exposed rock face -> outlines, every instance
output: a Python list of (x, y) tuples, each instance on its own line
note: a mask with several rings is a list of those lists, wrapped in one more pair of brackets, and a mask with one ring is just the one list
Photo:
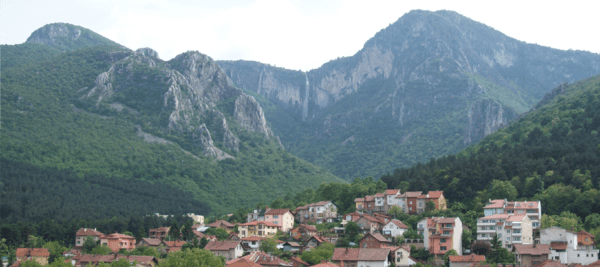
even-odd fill
[[(284, 143), (292, 153), (297, 148), (305, 154), (298, 155), (319, 162), (325, 161), (309, 149), (299, 148), (313, 145), (316, 140), (340, 154), (330, 155), (326, 152), (317, 154), (331, 161), (325, 165), (342, 164), (340, 159), (348, 154), (361, 154), (370, 149), (372, 154), (385, 153), (389, 156), (398, 153), (394, 160), (400, 167), (404, 164), (400, 150), (417, 150), (422, 156), (419, 161), (442, 155), (432, 151), (455, 152), (491, 133), (514, 118), (513, 114), (526, 111), (552, 88), (563, 82), (572, 82), (600, 73), (600, 55), (579, 51), (563, 51), (526, 43), (511, 38), (487, 26), (450, 11), (411, 11), (366, 42), (363, 48), (353, 56), (330, 61), (319, 68), (306, 72), (287, 70), (255, 62), (235, 61), (219, 61), (220, 65), (237, 86), (259, 93), (281, 108), (277, 113), (285, 112), (289, 117), (300, 121), (295, 127), (297, 135), (281, 136)], [(277, 114), (266, 114), (275, 131), (289, 132), (291, 123)], [(375, 139), (383, 142), (392, 141), (402, 147), (387, 147), (390, 151), (379, 150), (373, 144)], [(409, 154), (406, 164), (415, 164), (415, 159)], [(440, 143), (445, 148), (425, 146)], [(343, 142), (353, 135), (353, 142)], [(379, 130), (378, 134), (369, 133), (375, 129)], [(356, 174), (345, 173), (355, 178)], [(352, 151), (358, 147), (361, 151)], [(283, 119), (286, 123), (278, 124)]]
[(165, 119), (159, 127), (168, 132), (190, 133), (195, 145), (201, 148), (205, 156), (214, 157), (219, 160), (233, 157), (216, 146), (214, 140), (216, 131), (219, 141), (222, 137), (222, 147), (233, 152), (239, 152), (240, 139), (229, 128), (228, 122), (224, 113), (229, 114), (245, 131), (262, 133), (268, 140), (273, 134), (265, 119), (262, 109), (256, 100), (233, 86), (231, 81), (216, 63), (207, 56), (196, 52), (188, 52), (180, 55), (168, 62), (161, 61), (152, 49), (139, 49), (111, 65), (110, 69), (97, 76), (94, 88), (82, 92), (82, 99), (90, 99), (97, 106), (104, 102), (110, 103), (121, 110), (125, 108), (154, 117), (164, 117)]
[(84, 28), (66, 23), (52, 23), (54, 24), (49, 24), (33, 32), (27, 40), (26, 43), (35, 43), (44, 44), (53, 47), (62, 51), (71, 51), (90, 46), (107, 45), (120, 46), (120, 45), (93, 32)]

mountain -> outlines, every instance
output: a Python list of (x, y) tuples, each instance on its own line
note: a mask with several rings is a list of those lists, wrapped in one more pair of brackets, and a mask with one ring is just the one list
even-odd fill
[(27, 40), (26, 43), (32, 43), (43, 44), (47, 46), (63, 52), (66, 51), (72, 51), (88, 47), (105, 45), (122, 47), (122, 46), (113, 41), (106, 38), (88, 29), (78, 26), (66, 23), (52, 23), (54, 24), (49, 24), (42, 27), (33, 32)]
[[(169, 61), (162, 61), (150, 47), (133, 51), (113, 43), (99, 42), (77, 43), (85, 36), (100, 36), (75, 25), (68, 30), (79, 29), (82, 35), (64, 34), (61, 45), (74, 50), (63, 52), (44, 42), (2, 46), (2, 81), (0, 143), (1, 157), (8, 162), (23, 164), (49, 172), (69, 171), (86, 180), (107, 177), (111, 179), (129, 179), (127, 185), (140, 180), (140, 189), (147, 184), (164, 184), (174, 188), (164, 193), (180, 190), (190, 193), (198, 205), (199, 212), (218, 214), (257, 203), (271, 201), (277, 197), (314, 187), (323, 182), (343, 181), (327, 172), (285, 151), (267, 123), (261, 106), (255, 99), (239, 90), (211, 58), (198, 52), (186, 52)], [(28, 40), (39, 39), (39, 32), (48, 32), (45, 27), (33, 34)], [(40, 179), (37, 171), (30, 175), (23, 175), (23, 179)], [(60, 182), (67, 184), (69, 179), (55, 179)], [(3, 185), (3, 188), (20, 188), (13, 185)], [(173, 208), (173, 212), (180, 211), (183, 206)], [(86, 199), (86, 201), (105, 201), (102, 199)], [(2, 194), (3, 198), (12, 194)]]
[(397, 167), (408, 166), (444, 155), (455, 153), (503, 127), (534, 105), (552, 88), (564, 82), (573, 82), (600, 73), (600, 55), (581, 51), (563, 51), (515, 40), (487, 26), (450, 11), (411, 11), (367, 41), (362, 49), (353, 56), (330, 61), (319, 68), (306, 72), (287, 70), (256, 62), (240, 61), (219, 61), (218, 63), (237, 86), (262, 97), (257, 99), (264, 106), (267, 119), (287, 150), (346, 179), (386, 173)]
[(527, 199), (541, 200), (544, 208), (544, 214), (557, 215), (566, 210), (584, 218), (600, 209), (600, 138), (597, 134), (600, 130), (600, 74), (572, 84), (561, 84), (548, 93), (540, 103), (509, 126), (485, 137), (480, 143), (471, 146), (456, 155), (447, 156), (408, 168), (397, 169), (381, 178), (391, 189), (402, 184), (413, 190), (430, 190), (443, 187), (447, 199), (469, 203), (481, 203), (490, 198)]

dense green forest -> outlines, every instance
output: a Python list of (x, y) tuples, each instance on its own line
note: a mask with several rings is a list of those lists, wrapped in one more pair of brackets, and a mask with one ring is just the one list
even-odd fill
[(561, 85), (548, 95), (536, 109), (522, 116), (519, 120), (508, 127), (488, 136), (478, 144), (468, 148), (457, 155), (447, 156), (408, 168), (402, 168), (381, 177), (389, 188), (396, 188), (401, 184), (408, 185), (409, 190), (444, 190), (446, 197), (452, 201), (468, 203), (472, 206), (481, 205), (489, 198), (499, 198), (541, 200), (543, 207), (543, 212), (548, 215), (557, 215), (564, 211), (571, 211), (582, 218), (600, 209), (599, 175), (600, 177), (600, 138), (597, 133), (600, 129), (600, 76), (596, 76), (570, 85)]
[[(2, 46), (2, 93), (1, 97), (2, 119), (0, 133), (0, 145), (1, 157), (12, 162), (20, 162), (43, 168), (49, 172), (56, 170), (68, 170), (81, 178), (99, 176), (118, 179), (133, 179), (168, 185), (193, 194), (193, 199), (209, 205), (211, 211), (225, 212), (260, 201), (270, 201), (289, 192), (295, 193), (323, 182), (342, 181), (337, 177), (298, 158), (281, 149), (276, 141), (266, 139), (258, 134), (240, 131), (240, 152), (232, 152), (237, 159), (217, 161), (201, 155), (190, 146), (186, 136), (165, 133), (146, 123), (146, 115), (125, 110), (119, 112), (101, 105), (96, 110), (80, 100), (81, 90), (93, 87), (96, 77), (110, 67), (111, 63), (130, 55), (131, 51), (116, 46), (95, 46), (68, 52), (49, 54), (40, 45), (27, 44), (11, 46)], [(166, 139), (166, 144), (146, 142), (141, 136), (142, 131)], [(231, 129), (236, 130), (238, 126), (230, 123)], [(224, 101), (221, 105), (227, 107), (230, 103)], [(175, 206), (172, 210), (179, 210), (183, 206)], [(24, 178), (36, 176), (27, 174)], [(271, 190), (263, 190), (267, 185)], [(131, 204), (124, 201), (123, 206)], [(206, 213), (210, 210), (202, 208)]]

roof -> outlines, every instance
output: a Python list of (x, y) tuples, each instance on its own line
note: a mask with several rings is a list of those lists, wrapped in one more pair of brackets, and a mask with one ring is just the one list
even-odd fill
[(157, 246), (161, 244), (161, 239), (153, 238), (142, 238), (142, 241), (148, 244), (149, 245), (153, 246)]
[(404, 229), (408, 229), (408, 225), (407, 227), (402, 221), (395, 219), (391, 219), (393, 220), (389, 220), (391, 221), (387, 224), (392, 223), (399, 227), (400, 228)]
[(95, 230), (96, 229), (86, 228), (82, 228), (77, 231), (76, 236), (103, 236), (104, 234)]
[(590, 233), (583, 230), (582, 230), (578, 232), (577, 231), (577, 235), (581, 235), (588, 236), (592, 238), (595, 238), (595, 236)]
[(219, 220), (207, 225), (210, 227), (217, 228), (222, 225), (226, 227), (231, 228), (235, 227), (235, 225), (228, 222), (224, 220)]
[(170, 227), (160, 227), (158, 228), (148, 230), (151, 232), (155, 231), (156, 232), (168, 231), (167, 232), (170, 230)]
[(31, 257), (49, 257), (50, 255), (48, 249), (42, 248), (17, 248), (16, 251), (16, 257), (24, 257), (22, 258)]
[(354, 202), (363, 202), (366, 200), (363, 198), (355, 198)]
[(332, 260), (337, 261), (382, 261), (386, 260), (388, 256), (390, 251), (389, 249), (375, 248), (335, 248), (333, 255)]
[(365, 202), (369, 202), (374, 201), (375, 196), (373, 195), (368, 195), (366, 196), (365, 197)]
[(378, 241), (383, 242), (390, 243), (390, 241), (382, 235), (379, 233), (367, 233), (366, 235), (361, 238), (361, 240), (369, 236), (371, 236)]
[(522, 221), (526, 215), (513, 215), (509, 217), (506, 221), (512, 222), (515, 221)]
[(443, 191), (429, 191), (428, 194), (429, 198), (433, 198), (437, 199), (441, 197), (443, 195)]
[(245, 258), (239, 258), (226, 262), (226, 266), (229, 267), (262, 267), (262, 265), (260, 265)]
[(289, 242), (285, 242), (284, 244), (286, 243), (293, 247), (299, 247), (303, 246), (301, 245), (300, 244), (296, 242), (288, 241)]
[(593, 262), (585, 266), (588, 267), (595, 267), (600, 266), (600, 260)]
[(407, 197), (417, 197), (422, 194), (422, 191), (413, 191), (411, 192), (406, 192), (403, 194)]
[(536, 246), (534, 249), (533, 245), (514, 244), (513, 247), (513, 251), (515, 251), (519, 254), (524, 255), (539, 255), (550, 254), (550, 245), (546, 244), (536, 244)]
[(497, 200), (489, 200), (490, 204), (486, 205), (484, 208), (484, 209), (493, 208), (503, 208), (504, 206), (504, 200), (500, 199), (495, 199)]
[(300, 224), (299, 227), (303, 227), (305, 230), (310, 231), (315, 231), (316, 233), (317, 229), (316, 226), (312, 225), (304, 224)]
[(135, 239), (134, 237), (127, 235), (116, 232), (115, 233), (108, 235), (102, 236), (101, 239)]
[(385, 194), (383, 193), (377, 193), (373, 196), (376, 198), (381, 198), (385, 197)]
[(385, 194), (388, 195), (395, 195), (399, 193), (400, 189), (389, 189), (385, 191)]
[(234, 249), (240, 244), (240, 241), (237, 241), (228, 240), (224, 241), (211, 241), (206, 244), (205, 249), (213, 251), (225, 251), (229, 250)]
[(71, 258), (72, 260), (76, 260), (79, 264), (80, 262), (89, 263), (96, 263), (103, 262), (108, 263), (119, 260), (123, 258), (127, 259), (130, 262), (136, 261), (141, 264), (146, 264), (152, 261), (157, 261), (155, 257), (151, 256), (147, 256), (125, 255), (120, 254), (118, 255), (101, 255), (85, 254), (87, 255), (82, 255)]
[(538, 207), (539, 202), (535, 201), (518, 201), (514, 202), (508, 202), (508, 206), (507, 204), (506, 207), (508, 209), (537, 209)]
[(567, 242), (565, 241), (554, 241), (550, 243), (550, 248), (553, 250), (566, 250), (567, 248)]
[(561, 261), (549, 260), (549, 259), (541, 263), (532, 266), (535, 267), (567, 267), (567, 266), (561, 263), (559, 262)]
[(455, 222), (457, 218), (458, 217), (452, 217), (448, 218), (440, 218), (438, 221), (438, 223), (455, 223)]
[(246, 256), (242, 257), (261, 265), (272, 266), (292, 266), (292, 264), (281, 259), (275, 256), (269, 255), (261, 251), (255, 251), (250, 254)]
[(340, 267), (340, 265), (337, 265), (333, 263), (329, 262), (324, 262), (320, 263), (316, 265), (312, 265), (311, 267)]
[(261, 221), (252, 221), (252, 222), (241, 224), (239, 225), (242, 226), (252, 226), (261, 224), (264, 225), (272, 227), (282, 227), (279, 225), (277, 225), (273, 223)]
[(290, 210), (288, 209), (272, 209), (268, 211), (264, 214), (267, 215), (277, 215), (284, 214), (288, 212), (290, 212)]
[(454, 255), (449, 256), (449, 261), (452, 262), (478, 262), (485, 261), (486, 259), (485, 255), (481, 255), (471, 254), (472, 255), (462, 256), (452, 256)]
[(297, 206), (296, 210), (308, 209), (310, 207), (323, 206), (328, 204), (330, 203), (334, 204), (330, 201), (326, 200), (324, 201), (322, 201), (314, 203), (309, 204), (304, 206), (298, 207)]
[(293, 262), (294, 262), (307, 266), (311, 265), (302, 260), (298, 257), (290, 257), (289, 260)]
[(182, 241), (164, 241), (165, 245), (166, 245), (170, 247), (181, 247), (188, 242)]

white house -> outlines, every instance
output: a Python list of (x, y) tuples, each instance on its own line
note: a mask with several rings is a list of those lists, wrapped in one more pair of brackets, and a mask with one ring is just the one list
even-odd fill
[(382, 235), (395, 237), (402, 236), (404, 232), (408, 230), (408, 227), (403, 223), (400, 220), (392, 219), (382, 228), (382, 233), (384, 234)]

